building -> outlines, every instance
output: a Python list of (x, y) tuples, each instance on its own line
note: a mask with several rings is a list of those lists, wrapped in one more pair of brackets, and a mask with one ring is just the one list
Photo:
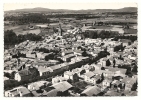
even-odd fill
[(53, 87), (59, 91), (61, 92), (65, 92), (72, 88), (72, 87), (73, 86), (66, 81), (62, 81), (64, 82), (60, 82), (52, 85), (52, 87)]
[(38, 67), (38, 69), (40, 76), (48, 76), (54, 71), (49, 67), (43, 66), (39, 66), (41, 67)]
[(91, 86), (89, 87), (82, 92), (81, 95), (82, 96), (96, 96), (100, 95), (101, 91), (101, 89), (99, 87), (95, 86)]
[(32, 95), (28, 89), (26, 87), (20, 86), (21, 87), (17, 87), (11, 90), (5, 91), (5, 97), (31, 97)]
[(27, 80), (30, 78), (31, 78), (32, 74), (28, 69), (24, 69), (24, 70), (19, 71), (15, 73), (15, 75), (14, 79), (18, 81), (22, 81)]
[(49, 83), (46, 81), (40, 81), (36, 82), (28, 84), (27, 88), (29, 89), (27, 90), (34, 91), (39, 90), (41, 87), (47, 85)]

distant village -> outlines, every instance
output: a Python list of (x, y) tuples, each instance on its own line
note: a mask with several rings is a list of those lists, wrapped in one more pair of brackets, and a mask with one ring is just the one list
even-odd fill
[[(118, 41), (114, 41), (112, 38), (106, 39), (100, 39), (102, 38), (93, 39), (87, 38), (83, 39), (80, 34), (73, 38), (68, 37), (63, 38), (61, 30), (55, 34), (45, 37), (43, 41), (36, 42), (27, 40), (15, 46), (14, 48), (5, 50), (4, 53), (4, 86), (5, 90), (4, 92), (4, 96), (9, 97), (41, 97), (46, 96), (50, 97), (61, 96), (77, 96), (75, 97), (84, 96), (137, 96), (137, 41), (132, 42), (127, 39), (118, 39)], [(73, 30), (68, 30), (67, 33), (76, 34), (82, 31), (78, 28), (71, 29)], [(116, 47), (121, 47), (121, 49), (119, 48), (116, 52)]]

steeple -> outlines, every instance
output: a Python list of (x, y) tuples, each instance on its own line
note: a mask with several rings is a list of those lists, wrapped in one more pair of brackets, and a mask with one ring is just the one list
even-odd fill
[(60, 22), (59, 25), (60, 34), (62, 37), (62, 30)]

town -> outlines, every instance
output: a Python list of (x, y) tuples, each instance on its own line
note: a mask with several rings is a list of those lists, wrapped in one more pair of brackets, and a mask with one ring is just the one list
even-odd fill
[[(20, 29), (15, 29), (19, 31), (14, 31), (15, 28), (8, 29), (8, 27), (17, 25), (17, 21), (11, 22), (6, 20), (13, 18), (8, 16), (12, 16), (7, 14), (5, 18), (5, 28), (4, 37), (5, 41), (4, 58), (4, 97), (46, 97), (67, 96), (71, 97), (92, 96), (137, 96), (138, 76), (138, 67), (137, 65), (138, 61), (137, 52), (138, 48), (137, 35), (137, 30), (136, 25), (131, 22), (127, 22), (131, 19), (135, 19), (136, 14), (132, 14), (128, 13), (124, 15), (125, 21), (124, 23), (120, 22), (118, 24), (114, 22), (107, 22), (102, 20), (107, 20), (106, 18), (114, 18), (117, 16), (118, 20), (123, 13), (119, 13), (119, 15), (115, 13), (100, 13), (102, 14), (98, 16), (103, 16), (95, 20), (89, 19), (89, 17), (94, 15), (89, 13), (86, 20), (82, 18), (79, 21), (75, 18), (54, 18), (55, 24), (47, 22), (42, 25), (35, 25), (35, 23), (31, 22), (21, 25), (21, 27), (26, 26)], [(46, 15), (49, 16), (60, 16), (60, 14), (56, 13), (58, 14)], [(81, 14), (72, 14), (75, 16), (81, 17)], [(11, 48), (9, 47), (9, 43), (13, 43)], [(15, 15), (19, 17), (25, 15)], [(26, 32), (30, 32), (26, 35), (25, 34)], [(64, 14), (65, 17), (68, 14)], [(27, 14), (27, 15), (33, 15), (31, 14)], [(70, 25), (70, 23), (74, 23)], [(130, 31), (131, 33), (127, 32)], [(29, 34), (34, 33), (36, 34)]]

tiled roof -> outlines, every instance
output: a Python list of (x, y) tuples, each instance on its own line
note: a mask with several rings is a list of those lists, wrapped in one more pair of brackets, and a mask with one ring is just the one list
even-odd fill
[(94, 73), (90, 71), (91, 72), (87, 72), (85, 75), (88, 77), (91, 77), (95, 75)]
[(19, 75), (22, 76), (27, 76), (31, 75), (31, 72), (27, 69), (19, 71)]
[(86, 94), (88, 96), (93, 96), (95, 94), (96, 95), (100, 93), (101, 91), (99, 87), (95, 86), (90, 86), (92, 87), (89, 87), (81, 93), (84, 94)]
[(59, 91), (63, 92), (71, 88), (73, 86), (66, 81), (62, 81), (64, 82), (57, 83), (53, 85), (52, 86)]
[(45, 94), (49, 97), (53, 97), (57, 96), (58, 90), (56, 89), (54, 89), (50, 91)]

